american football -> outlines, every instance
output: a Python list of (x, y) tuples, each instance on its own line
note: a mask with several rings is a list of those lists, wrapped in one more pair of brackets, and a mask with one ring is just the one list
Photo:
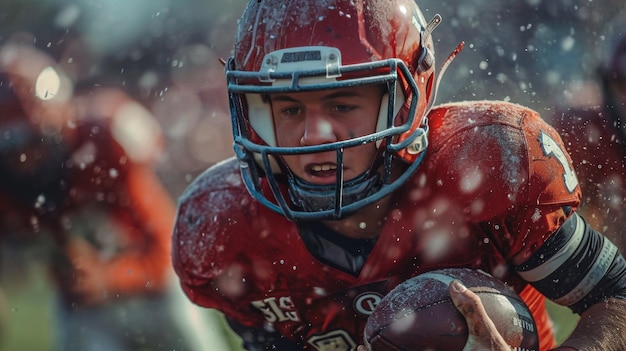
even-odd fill
[(384, 297), (368, 319), (364, 332), (365, 345), (372, 351), (462, 351), (468, 338), (468, 328), (464, 317), (456, 308), (449, 295), (448, 286), (454, 279), (458, 279), (469, 289), (479, 296), (488, 314), (501, 334), (513, 350), (538, 350), (538, 339), (536, 326), (529, 310), (526, 305), (513, 289), (490, 275), (480, 271), (463, 268), (449, 268), (427, 272), (410, 279), (400, 284)]

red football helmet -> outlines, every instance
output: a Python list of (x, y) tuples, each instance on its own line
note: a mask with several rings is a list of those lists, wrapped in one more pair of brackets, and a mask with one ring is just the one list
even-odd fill
[[(240, 161), (243, 179), (250, 193), (264, 205), (292, 219), (314, 219), (343, 218), (397, 190), (416, 170), (426, 153), (428, 128), (426, 116), (434, 93), (434, 56), (431, 32), (440, 21), (438, 15), (428, 24), (414, 0), (326, 0), (321, 2), (306, 0), (255, 0), (249, 2), (240, 20), (233, 55), (227, 63), (226, 70), (236, 154)], [(322, 145), (298, 147), (279, 147), (276, 143), (270, 106), (263, 94), (330, 89), (369, 84), (386, 85), (387, 91), (381, 103), (376, 132), (369, 135)], [(331, 186), (309, 184), (294, 176), (281, 160), (282, 155), (335, 151), (337, 155), (337, 182)], [(370, 170), (355, 179), (343, 181), (342, 157), (344, 149), (366, 143), (376, 143), (380, 157)], [(395, 179), (391, 178), (391, 166), (395, 159), (405, 163), (405, 172)], [(265, 188), (262, 179), (266, 179), (270, 189)]]

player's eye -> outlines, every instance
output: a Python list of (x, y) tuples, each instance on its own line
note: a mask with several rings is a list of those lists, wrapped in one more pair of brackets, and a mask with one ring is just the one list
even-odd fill
[(343, 113), (347, 113), (352, 111), (356, 108), (354, 105), (340, 104), (335, 104), (337, 105), (333, 105), (331, 109), (332, 112)]
[(293, 106), (289, 107), (285, 107), (280, 109), (280, 113), (285, 116), (295, 116), (299, 115), (304, 112), (303, 111), (302, 108), (296, 106)]

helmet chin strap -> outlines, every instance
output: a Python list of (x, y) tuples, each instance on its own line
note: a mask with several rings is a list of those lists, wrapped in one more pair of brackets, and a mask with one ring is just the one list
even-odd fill
[[(336, 204), (337, 184), (335, 183), (325, 185), (313, 184), (291, 175), (288, 179), (288, 191), (291, 202), (295, 206), (300, 210), (310, 212), (331, 210), (335, 209), (337, 218), (344, 218), (352, 214), (340, 212), (342, 208), (341, 204)], [(371, 177), (369, 172), (365, 172), (355, 178), (342, 183), (339, 200), (343, 203), (350, 204), (362, 199), (373, 194), (380, 189), (381, 184), (380, 180), (380, 176), (377, 172)]]
[[(361, 200), (379, 191), (385, 182), (389, 181), (390, 174), (384, 174), (384, 152), (379, 148), (370, 168), (353, 179), (345, 181), (343, 167), (339, 166), (336, 171), (336, 181), (329, 184), (316, 184), (308, 182), (295, 175), (283, 161), (281, 162), (283, 173), (287, 175), (287, 181), (289, 198), (292, 204), (301, 211), (310, 212), (327, 211), (334, 210), (334, 219), (345, 218), (355, 213), (345, 211), (345, 206)], [(343, 165), (343, 149), (337, 151), (337, 165)]]

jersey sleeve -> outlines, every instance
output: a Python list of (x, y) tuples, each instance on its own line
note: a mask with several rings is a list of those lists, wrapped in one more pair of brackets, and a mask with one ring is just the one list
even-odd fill
[(581, 191), (577, 177), (573, 168), (571, 159), (567, 153), (560, 137), (554, 129), (540, 118), (536, 112), (528, 110), (529, 116), (522, 121), (522, 126), (528, 158), (529, 179), (527, 199), (511, 217), (511, 222), (516, 224), (513, 227), (518, 236), (512, 247), (517, 262), (524, 259), (538, 248), (543, 245), (547, 238), (554, 234), (576, 210), (580, 203)]
[(580, 198), (580, 189), (569, 158), (557, 133), (535, 111), (513, 104), (493, 102), (453, 104), (434, 111), (432, 121), (438, 134), (434, 137), (436, 142), (432, 150), (431, 172), (436, 176), (437, 187), (464, 206), (463, 213), (470, 221), (483, 228), (485, 232), (492, 234), (490, 239), (495, 240), (506, 259), (511, 260), (526, 250), (534, 250), (561, 225), (578, 205)]
[[(172, 257), (174, 269), (178, 276), (183, 290), (190, 300), (200, 306), (219, 309), (232, 320), (240, 324), (257, 327), (263, 323), (263, 315), (250, 313), (251, 306), (247, 297), (254, 288), (255, 263), (251, 257), (254, 243), (250, 242), (254, 229), (249, 220), (254, 217), (250, 208), (255, 206), (242, 183), (236, 163), (231, 161), (219, 164), (206, 171), (193, 182), (180, 199), (172, 239)], [(256, 264), (256, 273), (263, 273)]]

